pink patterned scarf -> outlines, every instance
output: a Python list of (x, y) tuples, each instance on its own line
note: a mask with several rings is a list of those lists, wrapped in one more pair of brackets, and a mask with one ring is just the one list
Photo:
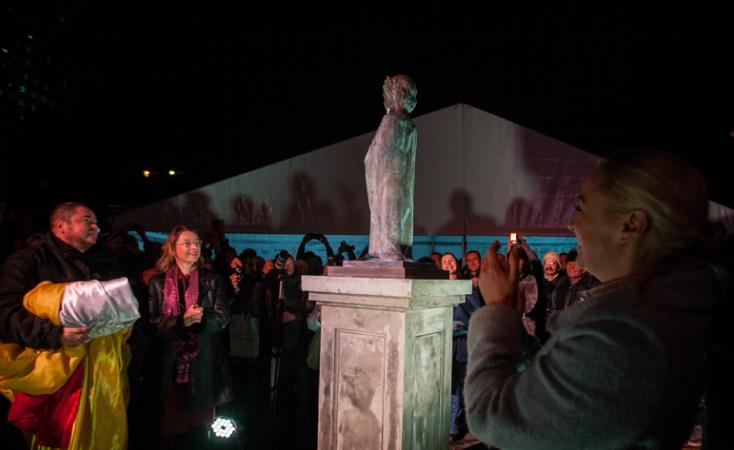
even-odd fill
[[(179, 279), (185, 286), (184, 298), (185, 310), (198, 303), (199, 285), (198, 270), (192, 271), (187, 282), (177, 266), (173, 265), (166, 273), (163, 286), (163, 316), (168, 317), (176, 317), (184, 315), (179, 302)], [(173, 341), (171, 348), (172, 354), (175, 360), (176, 374), (175, 379), (177, 383), (188, 383), (191, 363), (198, 354), (199, 346), (199, 335), (187, 331), (184, 339)]]
[[(163, 286), (163, 315), (167, 317), (176, 317), (183, 314), (180, 307), (178, 281), (184, 277), (175, 263), (166, 273)], [(198, 269), (191, 272), (187, 288), (185, 292), (185, 305), (186, 309), (197, 304), (199, 291), (198, 274)]]

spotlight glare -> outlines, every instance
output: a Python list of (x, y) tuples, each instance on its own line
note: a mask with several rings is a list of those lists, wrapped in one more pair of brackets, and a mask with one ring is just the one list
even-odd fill
[(171, 177), (172, 176), (176, 175), (176, 171), (174, 170), (169, 170), (168, 173)]
[(218, 417), (211, 425), (211, 428), (214, 433), (216, 437), (223, 438), (229, 438), (233, 436), (236, 430), (236, 427), (234, 421), (230, 419), (222, 417)]
[(148, 170), (144, 170), (143, 172), (143, 176), (147, 178), (151, 176), (151, 172)]

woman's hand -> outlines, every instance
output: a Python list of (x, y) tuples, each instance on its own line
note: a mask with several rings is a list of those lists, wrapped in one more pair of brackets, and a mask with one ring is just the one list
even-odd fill
[(201, 322), (203, 317), (203, 308), (197, 305), (193, 305), (187, 309), (184, 314), (183, 318), (185, 327), (188, 327), (192, 325), (197, 324)]
[(503, 303), (509, 306), (513, 306), (516, 300), (518, 285), (518, 257), (514, 252), (510, 252), (509, 259), (509, 264), (500, 262), (497, 257), (497, 251), (500, 245), (496, 239), (490, 246), (482, 262), (479, 277), (479, 289), (484, 299), (487, 304), (498, 303)]
[(229, 265), (231, 269), (234, 269), (234, 271), (229, 277), (231, 283), (235, 294), (239, 293), (240, 288), (241, 276), (243, 265), (241, 260), (237, 256), (231, 260), (230, 265)]
[(235, 293), (239, 293), (240, 287), (241, 275), (235, 272), (229, 276), (229, 279), (233, 288)]

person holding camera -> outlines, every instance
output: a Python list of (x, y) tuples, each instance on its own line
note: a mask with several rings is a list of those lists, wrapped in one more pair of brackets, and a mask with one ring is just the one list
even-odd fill
[[(664, 152), (644, 150), (616, 154), (604, 160), (582, 186), (569, 228), (574, 232), (579, 243), (579, 264), (603, 283), (591, 290), (588, 299), (551, 317), (546, 327), (551, 337), (535, 355), (525, 345), (527, 335), (520, 321), (521, 313), (512, 307), (517, 297), (519, 256), (512, 251), (507, 265), (497, 259), (498, 242), (494, 241), (482, 262), (479, 285), (487, 305), (472, 316), (469, 334), (469, 359), (465, 393), (470, 430), (485, 443), (505, 449), (626, 449), (635, 448), (680, 449), (689, 436), (703, 391), (708, 359), (706, 352), (713, 331), (714, 309), (722, 294), (717, 272), (704, 260), (710, 244), (706, 182), (702, 175), (686, 162)], [(714, 391), (713, 399), (727, 394)]]
[(306, 320), (308, 314), (307, 307), (307, 295), (301, 289), (301, 274), (297, 273), (294, 258), (285, 250), (281, 250), (273, 260), (273, 269), (266, 275), (264, 283), (272, 306), (271, 335), (272, 358), (271, 400), (275, 429), (279, 431), (278, 437), (289, 440), (293, 444), (306, 442), (307, 434), (303, 417), (307, 415), (308, 385), (308, 369), (306, 363), (308, 340)]
[[(332, 248), (328, 240), (324, 234), (318, 233), (308, 233), (303, 237), (296, 254), (296, 260), (303, 260), (309, 263), (314, 256), (318, 258), (320, 264), (322, 264), (320, 258), (310, 251), (306, 251), (305, 248), (307, 243), (313, 240), (317, 240), (324, 245), (327, 257), (327, 265), (336, 265), (335, 261), (336, 259)], [(314, 270), (309, 270), (309, 274), (313, 274)]]
[(229, 354), (234, 357), (251, 359), (258, 358), (260, 350), (259, 343), (259, 333), (262, 301), (258, 301), (257, 293), (261, 293), (263, 289), (256, 289), (257, 284), (261, 282), (261, 275), (256, 266), (256, 257), (253, 250), (252, 254), (243, 254), (230, 260), (230, 296), (231, 300), (230, 307), (232, 319), (229, 329)]
[(345, 259), (343, 255), (346, 252), (348, 260), (352, 261), (357, 259), (357, 256), (355, 252), (355, 245), (349, 245), (343, 240), (337, 250), (335, 258), (336, 258), (336, 265), (341, 265)]

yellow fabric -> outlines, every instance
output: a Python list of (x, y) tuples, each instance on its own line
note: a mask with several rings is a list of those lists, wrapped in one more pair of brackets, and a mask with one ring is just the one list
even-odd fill
[[(0, 346), (0, 389), (12, 402), (12, 395), (7, 391), (20, 391), (35, 395), (51, 394), (57, 391), (65, 382), (84, 358), (86, 351), (85, 346), (81, 345), (65, 347), (56, 351), (31, 349), (17, 344), (3, 343)], [(43, 282), (25, 295), (23, 302), (24, 307), (30, 312), (37, 316), (51, 320), (54, 324), (59, 325), (59, 312), (65, 284), (53, 284), (49, 282)]]
[[(14, 344), (0, 344), (0, 391), (19, 390), (32, 394), (52, 393), (62, 386), (81, 361), (86, 360), (81, 396), (68, 450), (123, 450), (127, 448), (127, 426), (126, 409), (129, 393), (126, 371), (131, 355), (129, 348), (124, 342), (128, 329), (106, 336), (98, 337), (83, 345), (68, 346), (56, 351), (41, 351), (24, 348)], [(54, 284), (43, 282), (24, 296), (24, 307), (34, 314), (48, 319), (57, 324), (64, 284)], [(37, 445), (32, 437), (30, 449), (47, 450), (51, 448)], [(42, 389), (49, 392), (37, 392)], [(8, 397), (12, 399), (12, 391)]]
[(47, 281), (43, 281), (24, 296), (23, 305), (26, 310), (39, 317), (50, 320), (55, 325), (60, 327), (59, 313), (61, 306), (61, 300), (65, 289), (66, 283), (58, 283), (54, 284)]
[(112, 335), (99, 337), (86, 344), (90, 363), (85, 366), (85, 371), (82, 394), (69, 448), (76, 450), (91, 450), (96, 449), (123, 450), (127, 448), (128, 435), (126, 409), (129, 393), (126, 371), (131, 355), (129, 348), (124, 342), (127, 330), (121, 330)]

